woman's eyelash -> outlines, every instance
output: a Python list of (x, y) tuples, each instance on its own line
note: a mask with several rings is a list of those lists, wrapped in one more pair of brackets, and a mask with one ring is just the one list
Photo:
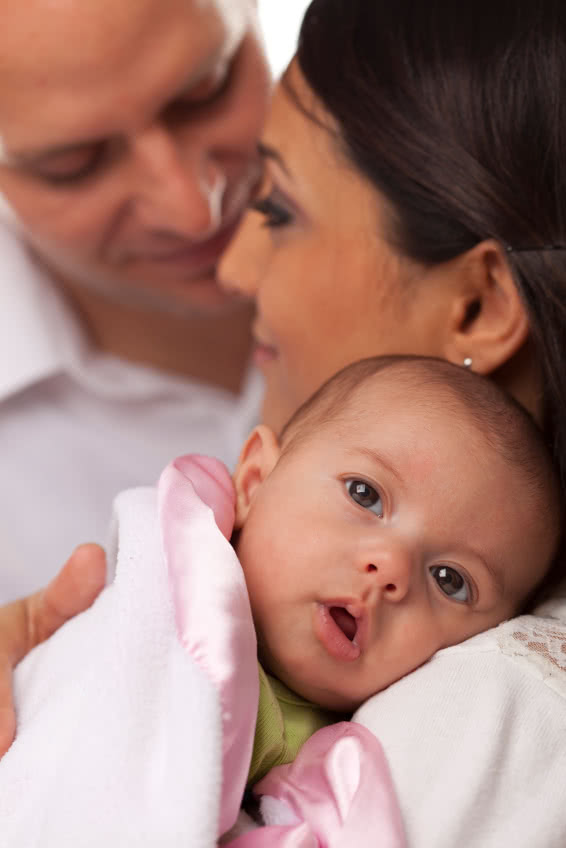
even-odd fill
[(292, 221), (292, 216), (290, 212), (274, 200), (272, 195), (268, 195), (263, 198), (258, 198), (250, 203), (251, 209), (260, 213), (265, 217), (264, 226), (274, 228), (284, 226)]

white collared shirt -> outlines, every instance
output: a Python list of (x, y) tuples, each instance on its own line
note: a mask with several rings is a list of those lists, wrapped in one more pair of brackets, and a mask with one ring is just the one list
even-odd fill
[(105, 542), (113, 497), (124, 488), (154, 483), (163, 467), (175, 456), (193, 451), (218, 456), (233, 468), (244, 439), (258, 419), (262, 388), (261, 377), (252, 372), (240, 397), (211, 386), (127, 362), (90, 348), (72, 312), (16, 236), (0, 227), (0, 467), (3, 481), (0, 490), (0, 536), (2, 548), (0, 567), (0, 604), (42, 586), (60, 567), (77, 544), (87, 541)]

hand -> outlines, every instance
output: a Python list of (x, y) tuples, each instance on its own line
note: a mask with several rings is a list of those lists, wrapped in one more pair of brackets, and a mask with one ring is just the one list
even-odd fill
[(104, 587), (106, 571), (106, 558), (102, 548), (94, 543), (77, 547), (55, 578), (43, 589), (28, 597), (0, 607), (0, 757), (8, 750), (15, 736), (16, 722), (12, 693), (12, 672), (14, 667), (37, 645), (48, 638), (65, 622), (90, 606)]

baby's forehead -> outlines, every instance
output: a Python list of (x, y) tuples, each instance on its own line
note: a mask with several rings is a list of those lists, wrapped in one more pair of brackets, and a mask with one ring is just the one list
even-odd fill
[(464, 402), (450, 391), (438, 391), (438, 387), (424, 386), (412, 387), (406, 383), (377, 376), (368, 378), (344, 395), (335, 397), (332, 401), (313, 408), (310, 415), (289, 432), (290, 441), (297, 445), (301, 444), (308, 449), (325, 444), (341, 453), (359, 450), (386, 452), (396, 461), (406, 460), (417, 454), (424, 461), (425, 456), (443, 456), (454, 460), (487, 461), (497, 464), (504, 459), (499, 456), (498, 446), (491, 443), (485, 431)]
[[(474, 403), (475, 398), (457, 390), (449, 382), (420, 380), (411, 374), (409, 379), (387, 372), (370, 376), (327, 408), (320, 417), (315, 414), (306, 427), (312, 436), (325, 431), (332, 441), (347, 448), (349, 443), (360, 445), (365, 441), (394, 449), (400, 455), (428, 451), (438, 456), (477, 463), (489, 468), (491, 477), (498, 471), (516, 485), (545, 473), (544, 449), (524, 424), (521, 414), (512, 409), (504, 416), (505, 407), (485, 408)], [(445, 467), (445, 474), (451, 470)]]
[(400, 442), (409, 435), (416, 437), (412, 444), (441, 443), (445, 435), (457, 434), (458, 438), (450, 440), (453, 450), (489, 468), (491, 478), (499, 471), (509, 480), (527, 490), (534, 501), (559, 502), (556, 474), (542, 435), (527, 413), (484, 378), (465, 373), (466, 382), (446, 380), (433, 371), (430, 380), (426, 369), (400, 369), (393, 367), (369, 376), (351, 390), (334, 409), (338, 434), (347, 439), (354, 423), (358, 432), (380, 432), (387, 421), (390, 437)]
[(368, 377), (353, 387), (340, 405), (339, 398), (334, 408), (337, 420), (342, 416), (372, 416), (405, 415), (419, 417), (425, 416), (440, 423), (448, 420), (465, 422), (478, 431), (484, 431), (483, 423), (473, 413), (473, 401), (454, 389), (449, 383), (437, 380), (429, 381), (417, 373), (397, 373), (397, 369), (389, 369)]
[(422, 445), (428, 437), (431, 443), (449, 434), (451, 427), (461, 436), (463, 453), (475, 452), (479, 459), (496, 457), (512, 467), (515, 473), (540, 482), (553, 476), (552, 464), (536, 426), (526, 413), (489, 380), (443, 360), (407, 357), (376, 357), (357, 362), (337, 374), (303, 405), (284, 430), (282, 441), (284, 448), (301, 443), (323, 432), (339, 439), (346, 439), (352, 434), (377, 433), (387, 425), (392, 439), (411, 436)]
[(428, 431), (432, 434), (451, 426), (466, 427), (469, 433), (477, 432), (476, 442), (484, 439), (484, 423), (473, 413), (473, 403), (460, 396), (449, 383), (438, 379), (427, 380), (426, 375), (414, 367), (400, 367), (391, 367), (359, 377), (355, 370), (352, 375), (348, 370), (333, 379), (305, 404), (291, 420), (283, 431), (282, 442), (285, 447), (324, 432), (333, 432), (339, 439), (363, 428), (370, 431), (386, 421), (396, 421), (403, 430), (411, 429), (416, 421), (427, 422)]

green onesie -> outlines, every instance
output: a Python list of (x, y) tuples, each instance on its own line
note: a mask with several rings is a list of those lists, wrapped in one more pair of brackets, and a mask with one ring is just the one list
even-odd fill
[(278, 680), (265, 672), (263, 668), (258, 664), (260, 684), (259, 702), (252, 759), (248, 776), (248, 786), (255, 784), (274, 766), (293, 761), (302, 745), (319, 729), (342, 720), (344, 716), (323, 709), (301, 698)]

